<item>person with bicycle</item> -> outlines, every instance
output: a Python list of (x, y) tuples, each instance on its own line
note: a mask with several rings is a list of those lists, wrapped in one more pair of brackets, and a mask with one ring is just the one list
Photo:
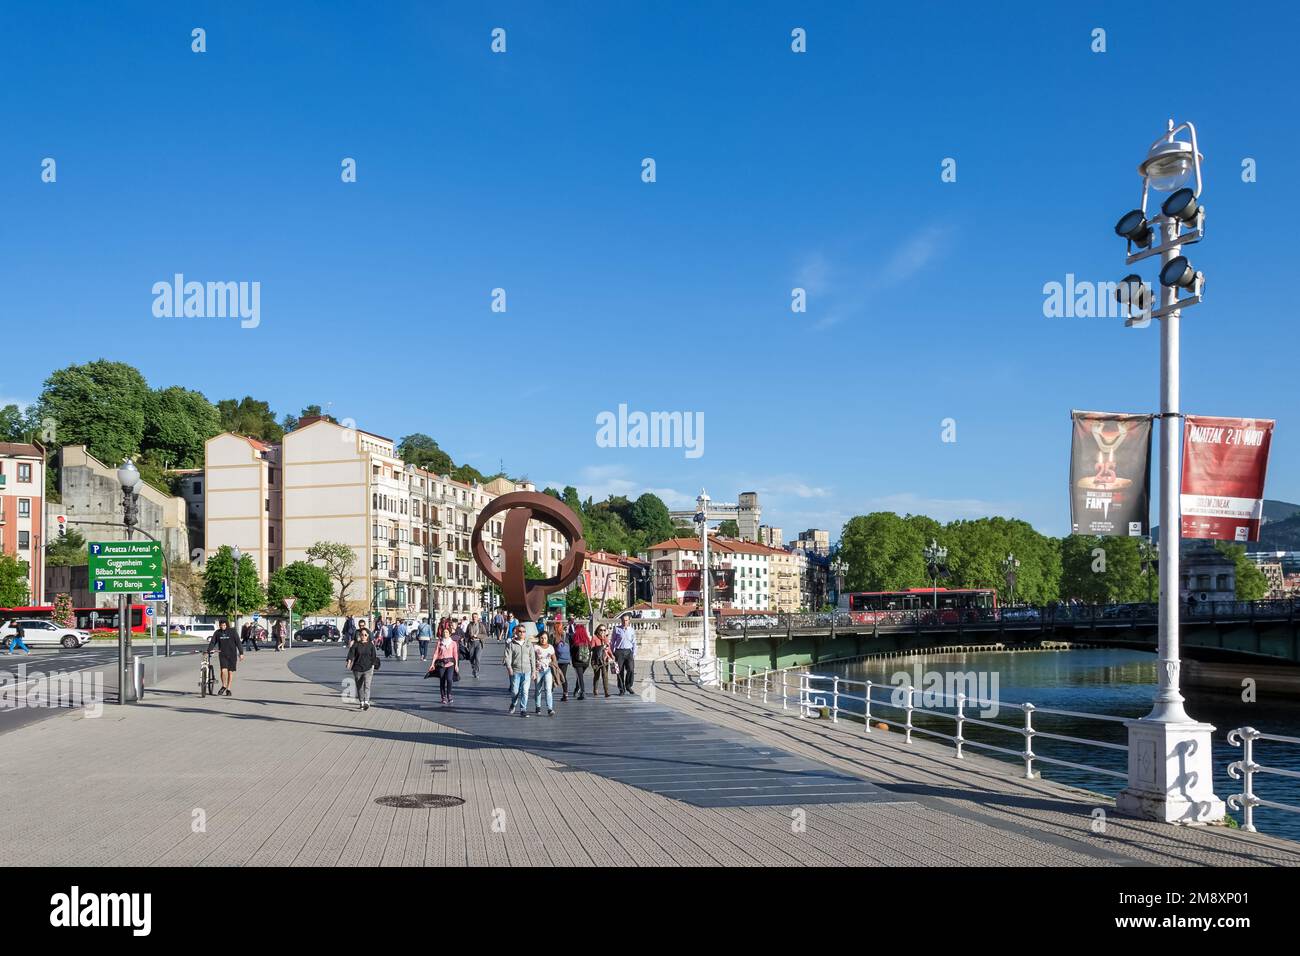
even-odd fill
[(219, 623), (219, 628), (214, 634), (208, 647), (209, 655), (214, 648), (218, 651), (221, 685), (216, 696), (233, 696), (231, 689), (237, 664), (244, 659), (239, 636), (229, 625), (228, 619), (222, 618)]

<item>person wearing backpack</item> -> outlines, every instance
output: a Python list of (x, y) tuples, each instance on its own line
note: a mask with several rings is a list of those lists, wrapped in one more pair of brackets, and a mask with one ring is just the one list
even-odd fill
[(571, 655), (575, 676), (575, 700), (585, 700), (585, 674), (592, 661), (592, 641), (583, 623), (576, 622), (571, 642)]

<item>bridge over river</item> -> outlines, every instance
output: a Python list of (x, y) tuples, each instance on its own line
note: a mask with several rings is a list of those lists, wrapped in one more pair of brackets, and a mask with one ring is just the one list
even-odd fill
[[(1156, 604), (1125, 604), (889, 611), (806, 614), (761, 614), (720, 620), (714, 630), (717, 657), (734, 663), (773, 668), (877, 654), (922, 652), (951, 647), (981, 647), (1052, 642), (1155, 650), (1159, 622)], [(1183, 659), (1211, 664), (1300, 665), (1300, 631), (1297, 627), (1297, 601), (1207, 602), (1183, 608), (1180, 636)]]

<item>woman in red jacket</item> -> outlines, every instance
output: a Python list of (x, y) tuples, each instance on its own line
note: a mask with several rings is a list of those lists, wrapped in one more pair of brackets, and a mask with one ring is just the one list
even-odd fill
[(571, 644), (571, 655), (572, 666), (575, 672), (575, 700), (585, 700), (585, 673), (591, 662), (591, 650), (592, 642), (584, 623), (579, 621), (575, 623)]

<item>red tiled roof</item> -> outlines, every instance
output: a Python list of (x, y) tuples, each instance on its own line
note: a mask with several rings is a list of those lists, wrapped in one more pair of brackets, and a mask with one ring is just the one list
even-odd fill
[(27, 457), (44, 458), (44, 452), (39, 445), (27, 443), (7, 442), (0, 442), (0, 455), (19, 457)]

